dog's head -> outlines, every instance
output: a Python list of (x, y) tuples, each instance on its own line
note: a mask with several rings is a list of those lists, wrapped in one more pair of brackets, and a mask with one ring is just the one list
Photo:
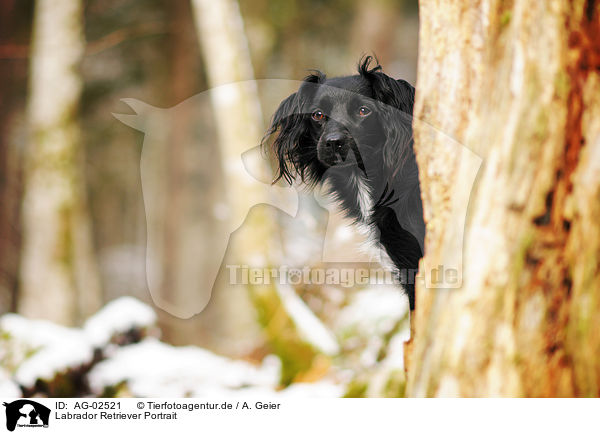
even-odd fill
[(401, 170), (403, 162), (412, 151), (412, 137), (411, 118), (414, 99), (414, 88), (405, 81), (393, 79), (382, 72), (379, 64), (371, 67), (372, 57), (366, 57), (359, 65), (357, 75), (329, 79), (319, 71), (307, 76), (298, 91), (284, 100), (276, 111), (266, 137), (278, 133), (273, 143), (273, 149), (278, 165), (276, 181), (282, 178), (290, 183), (299, 175), (302, 181), (310, 185), (321, 182), (328, 171), (343, 170), (361, 170), (368, 176), (369, 166), (378, 172), (394, 173)]

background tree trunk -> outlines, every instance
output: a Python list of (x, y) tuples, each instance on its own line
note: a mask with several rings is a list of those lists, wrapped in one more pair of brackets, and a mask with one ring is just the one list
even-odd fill
[(76, 119), (82, 84), (78, 69), (84, 47), (81, 2), (69, 0), (39, 0), (36, 5), (32, 43), (29, 110), (30, 138), (25, 154), (25, 169), (23, 211), (23, 244), (19, 301), (19, 310), (26, 316), (49, 319), (58, 323), (69, 324), (96, 311), (101, 303), (101, 293), (93, 250), (89, 219), (85, 204), (86, 193), (82, 173), (81, 139)]
[[(19, 147), (11, 140), (19, 129), (16, 125), (22, 124), (22, 116), (23, 106), (19, 100), (18, 95), (19, 90), (25, 85), (26, 63), (23, 59), (0, 59), (1, 64), (0, 71), (0, 135), (0, 201), (1, 205), (0, 210), (0, 314), (16, 310), (16, 296), (18, 284), (18, 268), (20, 248), (20, 222), (21, 166)], [(29, 20), (24, 20), (21, 12), (13, 0), (0, 3), (0, 46), (8, 45), (20, 27), (29, 28)]]
[[(446, 291), (417, 287), (417, 333), (408, 385), (408, 396), (597, 396), (600, 392), (600, 262), (600, 30), (600, 2), (592, 0), (538, 2), (481, 0), (474, 2), (420, 0), (420, 49), (415, 117), (453, 137), (484, 159), (472, 192), (464, 236), (462, 288)], [(469, 194), (472, 185), (449, 186), (460, 178), (461, 157), (425, 132), (426, 124), (415, 123), (415, 146), (421, 174), (428, 232), (424, 268), (452, 260), (461, 229), (451, 224), (450, 211), (454, 195)]]
[[(258, 87), (255, 81), (242, 19), (236, 0), (194, 0), (192, 4), (205, 64), (225, 177), (225, 188), (231, 222), (243, 221), (243, 225), (232, 235), (224, 265), (243, 265), (267, 269), (282, 265), (283, 252), (280, 229), (282, 216), (279, 207), (283, 202), (279, 200), (270, 201), (270, 197), (278, 193), (269, 184), (272, 175), (260, 165), (264, 158), (255, 149), (260, 144), (264, 129)], [(290, 285), (280, 285), (273, 279), (270, 284), (233, 285), (226, 280), (231, 270), (223, 270), (225, 275), (212, 295), (211, 303), (200, 317), (214, 329), (216, 320), (220, 322), (217, 350), (228, 354), (260, 358), (266, 347), (278, 356), (282, 364), (281, 383), (286, 384), (298, 378), (318, 378), (330, 365), (329, 357), (337, 351), (337, 346), (323, 346), (306, 332), (305, 318), (298, 315), (298, 305), (309, 316), (310, 312)], [(315, 316), (311, 316), (311, 329), (326, 330)], [(296, 305), (295, 316), (291, 312), (291, 304)]]
[[(189, 251), (190, 227), (195, 226), (202, 232), (202, 238), (208, 246), (212, 244), (212, 236), (223, 234), (216, 229), (219, 223), (212, 212), (214, 205), (213, 196), (217, 196), (222, 189), (222, 169), (213, 162), (218, 160), (213, 154), (218, 154), (218, 144), (208, 140), (202, 143), (200, 148), (190, 132), (198, 123), (197, 115), (189, 104), (182, 104), (177, 116), (172, 119), (161, 160), (165, 167), (164, 191), (165, 201), (160, 234), (163, 239), (161, 251), (163, 280), (160, 297), (172, 306), (185, 306), (188, 300), (192, 299), (198, 288), (198, 269), (203, 269), (212, 252)], [(168, 106), (172, 107), (195, 95), (199, 87), (198, 76), (189, 72), (200, 69), (199, 52), (190, 3), (186, 1), (171, 2), (164, 1), (169, 20), (169, 93)], [(206, 344), (195, 323), (186, 319), (182, 320), (160, 310), (160, 321), (163, 339), (174, 344)], [(188, 160), (194, 152), (203, 152), (206, 166), (199, 169), (206, 178), (213, 180), (211, 188), (190, 189), (190, 181), (186, 182)], [(187, 207), (191, 201), (205, 204), (201, 213), (191, 213)], [(194, 256), (193, 261), (184, 261), (189, 256)]]
[[(253, 188), (253, 184), (248, 182), (248, 175), (241, 164), (242, 154), (253, 146), (258, 146), (262, 137), (262, 117), (258, 93), (253, 84), (218, 88), (224, 85), (255, 79), (242, 19), (237, 1), (227, 0), (216, 2), (209, 0), (193, 0), (192, 4), (197, 31), (207, 75), (207, 81), (211, 89), (211, 97), (225, 179), (225, 194), (230, 217), (236, 220), (235, 216), (246, 214), (253, 204), (264, 202), (261, 188)], [(251, 301), (246, 291), (230, 287), (222, 278), (219, 286), (212, 295), (211, 303), (201, 316), (205, 317), (217, 338), (214, 342), (220, 342), (219, 351), (234, 355), (245, 354), (260, 340)], [(241, 236), (237, 241), (237, 252), (230, 251), (228, 263), (248, 263), (253, 252), (267, 261), (266, 238), (260, 238), (266, 232), (259, 227), (269, 223), (258, 218), (246, 224), (255, 225), (257, 231), (245, 230), (244, 234), (254, 235), (256, 239)], [(258, 252), (251, 251), (258, 248)]]

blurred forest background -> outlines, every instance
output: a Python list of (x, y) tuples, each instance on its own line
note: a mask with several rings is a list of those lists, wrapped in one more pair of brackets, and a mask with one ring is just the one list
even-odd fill
[[(216, 127), (193, 158), (203, 163), (194, 169), (199, 181), (192, 190), (179, 189), (189, 151), (184, 148), (186, 128), (202, 118), (202, 111), (182, 109), (168, 133), (172, 152), (152, 160), (167, 162), (161, 172), (163, 202), (146, 206), (163, 207), (152, 226), (146, 219), (140, 169), (144, 136), (130, 119), (119, 122), (111, 113), (140, 113), (144, 106), (121, 98), (133, 98), (155, 107), (169, 108), (219, 85), (253, 79), (301, 80), (309, 69), (321, 69), (331, 76), (353, 74), (361, 55), (375, 53), (387, 74), (415, 83), (418, 41), (417, 0), (331, 1), (221, 0), (217, 1), (63, 0), (5, 0), (0, 3), (0, 270), (1, 382), (5, 393), (54, 395), (161, 395), (166, 383), (182, 385), (168, 390), (170, 394), (201, 395), (215, 387), (234, 389), (253, 385), (278, 390), (290, 384), (316, 384), (305, 394), (337, 396), (402, 396), (404, 381), (401, 344), (406, 335), (406, 302), (395, 288), (293, 287), (293, 295), (270, 288), (228, 288), (222, 272), (206, 309), (190, 319), (184, 305), (196, 287), (215, 260), (215, 245), (226, 235), (222, 200), (237, 201), (235, 195), (227, 195), (228, 185), (238, 185), (239, 174), (227, 170), (230, 159), (239, 158), (249, 141), (257, 145), (279, 100), (264, 102), (255, 91), (241, 92), (234, 108), (212, 100)], [(165, 244), (158, 248), (160, 283), (154, 300), (162, 299), (160, 310), (151, 299), (146, 272), (147, 231), (158, 230)], [(252, 254), (248, 244), (269, 245), (260, 238), (275, 217), (262, 214), (249, 223), (254, 234), (243, 236), (235, 256), (244, 264)], [(203, 241), (200, 253), (192, 258), (181, 240), (191, 231)], [(237, 116), (255, 118), (253, 127), (235, 126)], [(311, 237), (304, 232), (289, 237), (287, 246), (303, 246), (297, 239)], [(181, 218), (191, 200), (195, 218)], [(61, 352), (59, 363), (48, 369), (48, 358)], [(162, 375), (169, 380), (153, 389), (149, 384)], [(350, 237), (340, 234), (340, 251)], [(204, 349), (232, 359), (221, 359)], [(175, 352), (187, 345), (186, 354)]]

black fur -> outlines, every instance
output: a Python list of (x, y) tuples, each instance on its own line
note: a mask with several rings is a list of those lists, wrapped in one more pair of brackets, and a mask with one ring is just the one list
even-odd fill
[(414, 279), (423, 250), (425, 231), (417, 165), (413, 151), (412, 128), (412, 113), (414, 101), (414, 88), (404, 80), (394, 80), (382, 72), (380, 65), (370, 66), (373, 59), (369, 56), (360, 63), (357, 75), (329, 78), (317, 71), (305, 78), (298, 91), (284, 100), (275, 113), (265, 139), (278, 132), (271, 148), (279, 165), (276, 181), (283, 179), (291, 184), (297, 177), (309, 186), (325, 183), (348, 217), (359, 223), (367, 224), (374, 237), (393, 262), (409, 298), (410, 308), (414, 309)]

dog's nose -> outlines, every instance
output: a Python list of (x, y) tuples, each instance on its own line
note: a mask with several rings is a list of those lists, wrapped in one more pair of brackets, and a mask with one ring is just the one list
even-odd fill
[(331, 131), (324, 135), (319, 142), (317, 150), (318, 157), (320, 161), (329, 166), (330, 166), (345, 162), (349, 150), (348, 135), (343, 132)]
[(328, 137), (327, 138), (326, 143), (329, 148), (334, 152), (338, 152), (343, 149), (344, 143), (344, 139), (342, 135), (340, 134), (336, 134)]

